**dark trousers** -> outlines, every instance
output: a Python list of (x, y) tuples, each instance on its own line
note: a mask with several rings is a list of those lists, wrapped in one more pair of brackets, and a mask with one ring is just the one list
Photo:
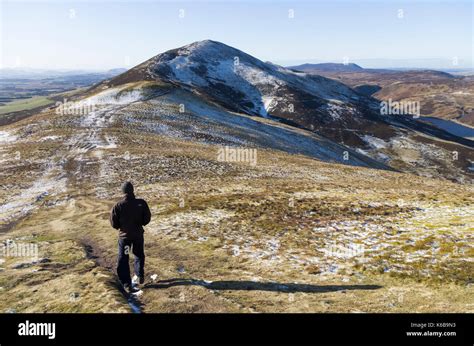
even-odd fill
[(135, 274), (139, 277), (144, 277), (144, 266), (145, 262), (144, 245), (144, 240), (143, 236), (136, 238), (132, 239), (124, 238), (119, 238), (118, 245), (118, 259), (117, 272), (119, 279), (122, 284), (131, 284), (130, 270), (129, 263), (129, 253), (132, 252), (134, 256), (134, 268)]

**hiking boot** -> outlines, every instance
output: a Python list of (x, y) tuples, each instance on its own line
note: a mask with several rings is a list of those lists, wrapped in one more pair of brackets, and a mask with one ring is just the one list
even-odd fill
[(133, 293), (137, 292), (139, 290), (137, 289), (131, 284), (124, 284), (123, 287), (126, 292), (130, 294)]
[(139, 284), (144, 284), (145, 279), (143, 275), (142, 277), (139, 277)]

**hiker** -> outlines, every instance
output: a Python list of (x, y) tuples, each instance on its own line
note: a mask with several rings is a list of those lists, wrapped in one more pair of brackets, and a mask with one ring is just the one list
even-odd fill
[(110, 222), (112, 227), (119, 230), (119, 239), (118, 244), (119, 246), (117, 272), (120, 281), (126, 291), (133, 291), (132, 283), (130, 275), (129, 258), (130, 249), (134, 255), (134, 269), (140, 284), (144, 284), (144, 265), (145, 263), (143, 227), (149, 223), (151, 218), (151, 214), (147, 203), (142, 199), (135, 199), (133, 183), (126, 181), (121, 188), (125, 197), (112, 208), (110, 216)]

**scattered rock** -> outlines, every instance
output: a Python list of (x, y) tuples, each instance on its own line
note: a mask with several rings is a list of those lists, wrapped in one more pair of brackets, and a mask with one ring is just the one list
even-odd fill
[(51, 261), (50, 259), (46, 258), (40, 258), (42, 259), (27, 261), (15, 264), (10, 267), (13, 269), (20, 269), (27, 268), (34, 265), (39, 264), (50, 263)]
[(69, 295), (70, 300), (77, 300), (80, 296), (81, 295), (77, 292), (74, 292)]

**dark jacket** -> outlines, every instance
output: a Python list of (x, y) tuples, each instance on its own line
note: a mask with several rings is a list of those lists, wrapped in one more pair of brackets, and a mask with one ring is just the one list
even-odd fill
[(146, 202), (142, 199), (136, 199), (133, 194), (128, 194), (112, 208), (110, 216), (110, 222), (113, 228), (120, 230), (119, 235), (120, 238), (125, 238), (134, 239), (143, 235), (144, 231), (143, 226), (147, 225), (150, 222), (151, 216), (150, 210)]

